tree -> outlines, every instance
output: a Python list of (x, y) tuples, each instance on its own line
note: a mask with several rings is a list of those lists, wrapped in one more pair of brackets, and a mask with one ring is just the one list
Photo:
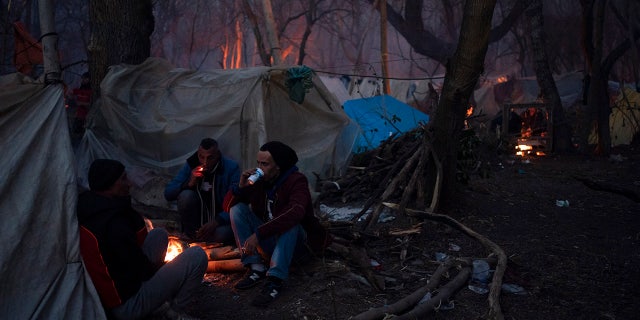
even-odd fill
[(534, 68), (536, 72), (536, 77), (543, 96), (546, 102), (550, 103), (552, 111), (552, 116), (554, 128), (553, 133), (553, 148), (556, 153), (568, 152), (571, 147), (571, 130), (565, 116), (561, 100), (551, 70), (545, 44), (544, 26), (543, 19), (543, 5), (541, 0), (532, 0), (527, 11), (527, 15), (529, 19), (531, 27), (530, 35), (533, 53)]
[[(612, 6), (607, 6), (607, 1), (603, 0), (581, 0), (583, 19), (583, 43), (587, 66), (585, 86), (586, 96), (586, 111), (581, 124), (581, 151), (586, 151), (589, 136), (592, 128), (594, 128), (597, 136), (597, 143), (594, 153), (598, 155), (609, 155), (611, 148), (611, 140), (609, 122), (609, 118), (611, 111), (608, 90), (609, 75), (614, 65), (622, 55), (630, 49), (633, 42), (640, 37), (640, 30), (637, 23), (619, 13), (623, 10), (637, 13), (638, 6), (637, 2), (623, 1), (612, 2)], [(610, 50), (609, 54), (605, 56), (605, 19), (607, 7), (611, 9), (628, 36)]]
[(491, 21), (496, 1), (468, 0), (465, 5), (464, 13), (457, 48), (452, 58), (448, 64), (440, 100), (432, 123), (433, 131), (433, 149), (440, 158), (443, 168), (442, 200), (446, 203), (450, 203), (455, 193), (456, 177), (456, 168), (460, 137), (463, 127), (469, 99), (484, 67), (484, 61), (491, 33)]
[(122, 63), (133, 64), (139, 64), (150, 56), (150, 37), (154, 29), (154, 22), (151, 0), (116, 0), (110, 1), (90, 0), (90, 18), (92, 30), (89, 46), (89, 62), (91, 77), (91, 84), (94, 89), (94, 97), (99, 96), (98, 86), (106, 74), (109, 66)]
[[(425, 28), (425, 19), (423, 15), (425, 11), (423, 7), (423, 0), (403, 0), (401, 8), (403, 9), (398, 9), (387, 3), (387, 15), (389, 23), (403, 36), (416, 52), (433, 59), (445, 65), (456, 48), (456, 42), (445, 40), (433, 31)], [(507, 33), (522, 14), (528, 2), (524, 0), (519, 0), (514, 2), (513, 6), (507, 16), (490, 31), (490, 42), (498, 41)], [(452, 6), (449, 4), (444, 4), (444, 8), (448, 10), (447, 15), (453, 15), (450, 11)], [(448, 32), (452, 33), (452, 26), (447, 25)], [(376, 0), (368, 0), (372, 5)]]

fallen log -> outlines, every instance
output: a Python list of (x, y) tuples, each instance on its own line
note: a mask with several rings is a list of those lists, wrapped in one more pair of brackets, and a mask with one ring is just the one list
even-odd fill
[(420, 303), (414, 308), (408, 312), (393, 318), (399, 320), (420, 319), (424, 319), (424, 315), (438, 308), (441, 304), (449, 301), (451, 297), (465, 285), (471, 273), (471, 267), (467, 266), (462, 268), (454, 278), (454, 279), (438, 289), (436, 294), (429, 299), (422, 303)]
[[(430, 278), (426, 285), (418, 289), (411, 294), (396, 302), (390, 305), (371, 309), (355, 316), (351, 319), (356, 320), (369, 320), (382, 319), (389, 315), (393, 314), (394, 315), (401, 314), (415, 306), (427, 294), (438, 288), (442, 279), (445, 275), (455, 264), (459, 260), (452, 259), (448, 259), (439, 266)], [(467, 260), (467, 265), (469, 264)]]
[(575, 179), (580, 181), (588, 187), (594, 190), (599, 191), (605, 191), (610, 192), (621, 195), (637, 203), (640, 202), (640, 194), (635, 191), (631, 189), (616, 185), (603, 182), (598, 182), (584, 177), (580, 177), (576, 176)]
[(217, 260), (209, 261), (207, 268), (206, 273), (221, 273), (240, 272), (246, 270), (240, 259), (230, 259), (228, 260)]
[[(466, 235), (477, 240), (494, 254), (498, 259), (492, 281), (490, 285), (490, 291), (488, 299), (489, 305), (489, 310), (486, 317), (488, 319), (496, 319), (500, 320), (504, 318), (501, 309), (499, 299), (502, 284), (502, 280), (507, 264), (507, 257), (505, 252), (496, 244), (490, 240), (447, 215), (437, 214), (424, 211), (409, 209), (405, 209), (405, 212), (410, 215), (419, 216), (432, 220), (442, 222), (460, 231)], [(388, 207), (394, 209), (398, 209), (398, 204), (384, 202), (383, 204)]]
[(240, 258), (241, 254), (237, 248), (233, 246), (224, 246), (220, 247), (205, 249), (209, 260), (223, 260), (236, 259)]

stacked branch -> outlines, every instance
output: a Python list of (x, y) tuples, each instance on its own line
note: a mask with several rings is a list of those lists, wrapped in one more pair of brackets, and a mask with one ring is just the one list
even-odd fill
[[(404, 214), (444, 223), (477, 240), (491, 252), (491, 256), (497, 261), (488, 299), (489, 307), (486, 317), (490, 319), (503, 319), (499, 301), (503, 276), (507, 265), (507, 257), (503, 250), (490, 240), (448, 216), (435, 213), (442, 181), (442, 168), (438, 155), (434, 153), (426, 128), (422, 127), (394, 139), (387, 140), (377, 149), (367, 154), (367, 158), (356, 159), (351, 171), (345, 177), (329, 183), (319, 182), (325, 197), (339, 195), (344, 202), (367, 199), (362, 209), (350, 222), (352, 228), (351, 232), (356, 238), (371, 234), (368, 230), (374, 227), (384, 207), (392, 208), (398, 214)], [(471, 271), (469, 261), (462, 259), (452, 260), (440, 265), (426, 286), (419, 289), (412, 294), (390, 306), (370, 310), (358, 315), (353, 319), (382, 319), (392, 314), (399, 319), (423, 318), (426, 314), (435, 310), (466, 284), (469, 279)], [(382, 290), (368, 264), (362, 262), (368, 260), (362, 250), (354, 248), (341, 248), (340, 252), (348, 259), (355, 263), (377, 290)], [(457, 275), (444, 285), (439, 286), (443, 274), (453, 269), (458, 270)], [(364, 224), (358, 226), (357, 221), (373, 207)], [(427, 293), (432, 293), (431, 299), (423, 303), (419, 303)], [(339, 188), (331, 190), (325, 187), (338, 184)], [(409, 207), (424, 208), (426, 210), (414, 210)]]

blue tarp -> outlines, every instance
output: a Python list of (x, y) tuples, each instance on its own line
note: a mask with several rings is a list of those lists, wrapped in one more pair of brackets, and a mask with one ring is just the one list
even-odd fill
[(411, 130), (417, 127), (421, 123), (426, 123), (430, 120), (428, 115), (388, 95), (387, 95), (345, 101), (343, 106), (345, 111), (348, 116), (359, 124), (361, 130), (356, 140), (352, 152), (359, 153), (378, 147), (382, 141), (394, 134), (400, 134)]

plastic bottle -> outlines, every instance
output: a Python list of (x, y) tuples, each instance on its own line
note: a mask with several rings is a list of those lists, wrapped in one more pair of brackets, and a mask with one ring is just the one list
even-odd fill
[(489, 292), (488, 286), (489, 278), (489, 264), (484, 260), (473, 260), (473, 267), (471, 276), (471, 280), (469, 281), (468, 288), (476, 293), (481, 294), (485, 294)]
[(472, 279), (481, 283), (485, 283), (485, 284), (489, 282), (489, 272), (490, 268), (488, 263), (484, 260), (474, 260), (473, 263), (473, 269), (471, 277)]

